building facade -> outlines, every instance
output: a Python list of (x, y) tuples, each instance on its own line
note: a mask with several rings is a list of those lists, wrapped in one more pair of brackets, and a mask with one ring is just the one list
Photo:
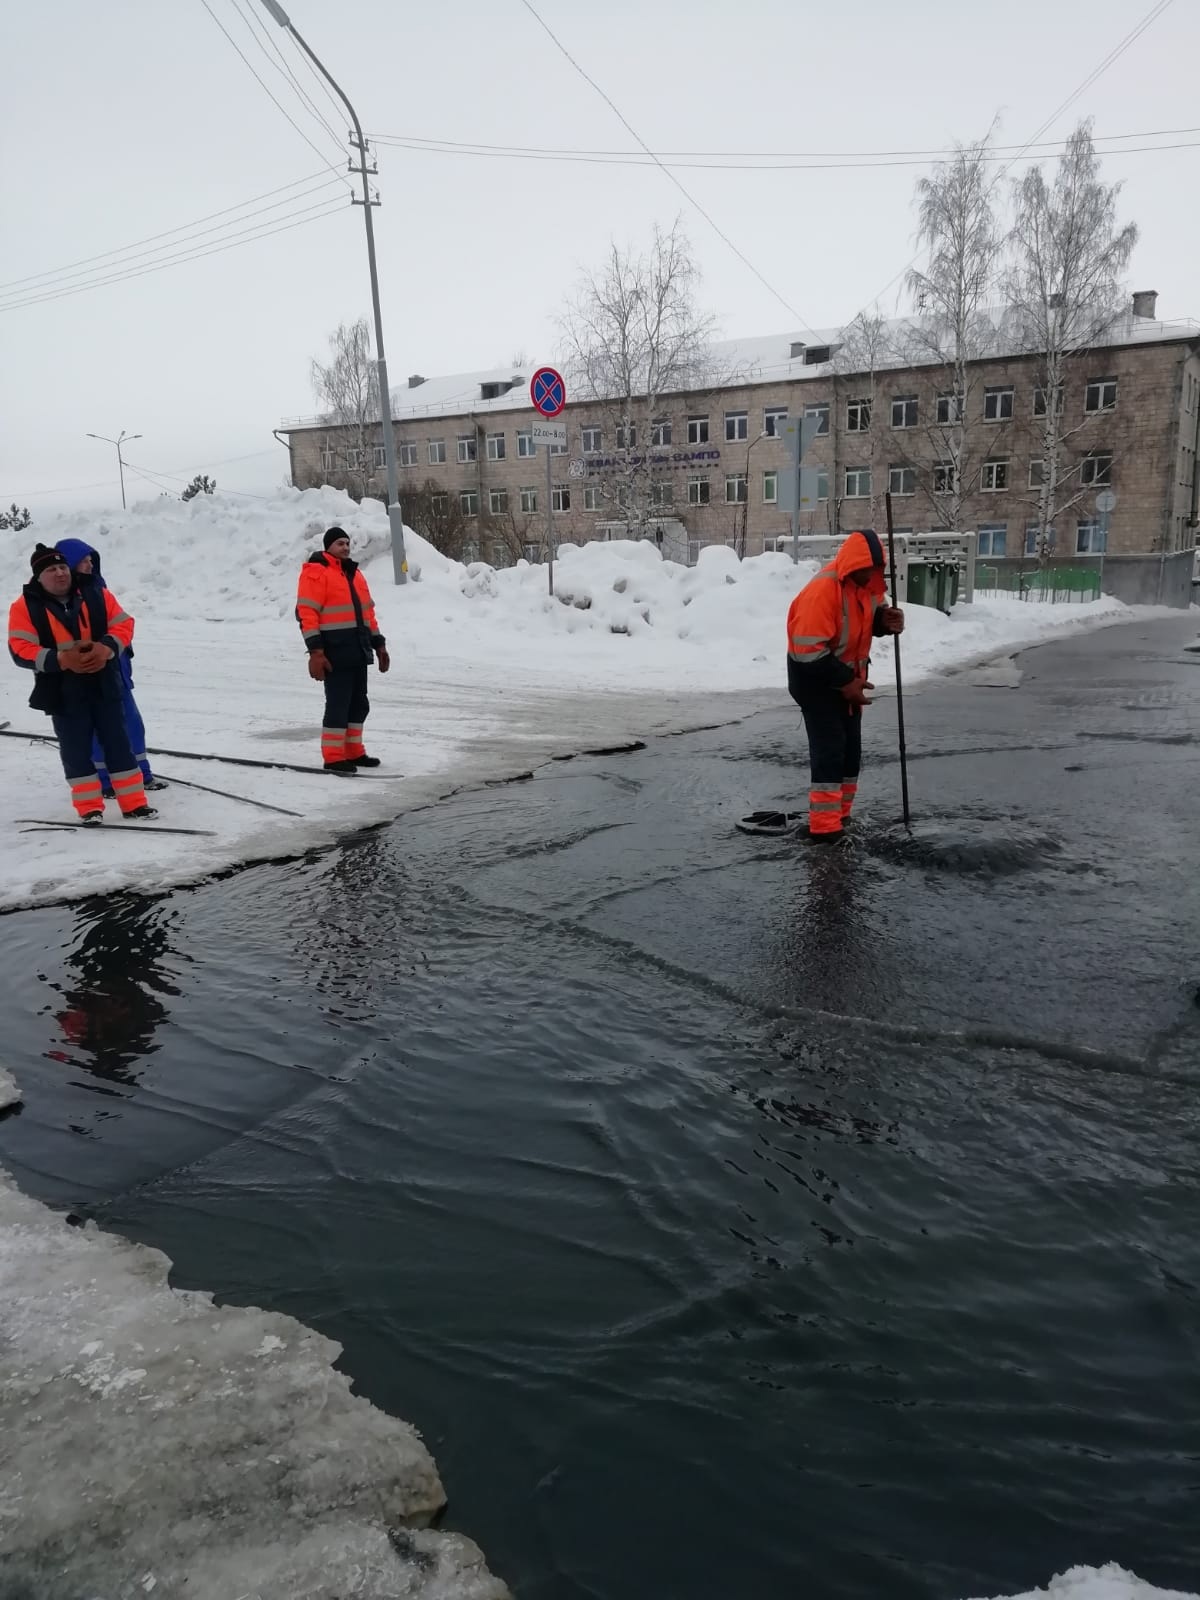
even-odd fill
[[(660, 399), (656, 415), (614, 426), (611, 408), (580, 402), (565, 409), (568, 446), (552, 455), (548, 518), (545, 457), (532, 443), (528, 372), (486, 372), (429, 380), (415, 375), (397, 396), (393, 421), (402, 494), (422, 492), (455, 521), (467, 554), (503, 566), (521, 554), (539, 560), (551, 527), (556, 544), (628, 536), (630, 486), (638, 479), (651, 516), (632, 531), (658, 540), (675, 558), (693, 560), (706, 544), (725, 543), (748, 555), (784, 547), (793, 519), (778, 503), (792, 454), (780, 431), (786, 418), (812, 417), (818, 432), (803, 464), (816, 469), (816, 504), (798, 516), (801, 534), (884, 526), (884, 493), (891, 492), (897, 531), (976, 530), (980, 558), (1035, 557), (1047, 398), (1038, 386), (1038, 357), (1018, 354), (972, 362), (964, 397), (949, 393), (942, 364), (885, 362), (870, 370), (852, 370), (833, 337), (823, 346), (810, 337), (760, 339), (716, 348), (727, 377), (704, 388)], [(1171, 554), (1200, 544), (1196, 458), (1200, 443), (1200, 326), (1129, 312), (1104, 345), (1073, 358), (1058, 404), (1060, 510), (1049, 535), (1055, 556)], [(332, 482), (384, 496), (386, 483), (380, 428), (347, 430), (312, 419), (285, 419), (294, 484)], [(946, 443), (960, 415), (961, 411), (958, 484)]]

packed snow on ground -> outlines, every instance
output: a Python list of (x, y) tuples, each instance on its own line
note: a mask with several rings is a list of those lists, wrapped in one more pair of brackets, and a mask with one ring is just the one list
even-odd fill
[(341, 1347), (284, 1315), (251, 1308), (216, 1308), (208, 1294), (170, 1289), (165, 1255), (66, 1219), (22, 1194), (0, 1170), (0, 1290), (5, 1336), (0, 1351), (0, 1428), (7, 1468), (0, 1486), (0, 1560), (5, 1594), (114, 1597), (147, 1593), (207, 1600), (317, 1600), (334, 1593), (393, 1600), (505, 1600), (509, 1590), (489, 1573), (479, 1549), (465, 1537), (426, 1530), (445, 1498), (434, 1463), (414, 1429), (351, 1394), (349, 1379), (332, 1369)]
[(1107, 1564), (1103, 1568), (1075, 1567), (1053, 1578), (1047, 1586), (1009, 1599), (1014, 1600), (1197, 1600), (1196, 1594), (1163, 1590), (1141, 1580), (1131, 1573), (1114, 1564)]
[[(545, 567), (522, 563), (509, 571), (452, 562), (410, 531), (407, 546), (413, 581), (394, 587), (385, 510), (374, 501), (359, 507), (336, 490), (284, 491), (262, 501), (200, 495), (187, 504), (163, 497), (119, 514), (70, 513), (0, 537), (0, 563), (13, 599), (27, 579), (33, 543), (78, 536), (97, 546), (108, 583), (136, 620), (134, 679), (151, 746), (318, 765), (322, 691), (308, 676), (294, 611), (298, 568), (329, 525), (343, 525), (368, 576), (393, 660), (390, 676), (372, 674), (368, 748), (383, 759), (390, 780), (269, 771), (159, 757), (157, 771), (299, 813), (295, 818), (178, 786), (155, 797), (161, 824), (213, 830), (213, 838), (126, 837), (137, 828), (112, 816), (102, 836), (19, 832), (18, 818), (71, 818), (68, 793), (54, 747), (0, 737), (0, 907), (37, 903), (130, 884), (148, 890), (197, 879), (238, 862), (295, 852), (479, 779), (520, 773), (558, 754), (706, 723), (784, 701), (785, 611), (813, 568), (777, 554), (739, 561), (726, 547), (706, 549), (695, 569), (664, 561), (650, 544), (626, 541), (562, 548), (550, 598)], [(911, 607), (905, 643), (906, 682), (1075, 629), (1133, 615), (1107, 598), (1089, 605), (1046, 605), (984, 599), (946, 615)], [(27, 707), (31, 676), (10, 664), (0, 675), (0, 717), (16, 729), (49, 733), (49, 719)], [(880, 659), (880, 692), (886, 692), (891, 660)]]

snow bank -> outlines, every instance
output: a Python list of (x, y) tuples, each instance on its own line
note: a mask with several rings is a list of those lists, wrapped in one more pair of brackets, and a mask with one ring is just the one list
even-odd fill
[(21, 1096), (16, 1081), (10, 1072), (0, 1067), (0, 1113), (20, 1103)]
[(1144, 1582), (1115, 1564), (1108, 1564), (1101, 1568), (1076, 1567), (1052, 1578), (1047, 1587), (1009, 1598), (1009, 1600), (1197, 1600), (1197, 1596), (1179, 1591), (1166, 1591)]
[[(554, 755), (731, 717), (784, 699), (785, 618), (789, 601), (814, 568), (774, 553), (740, 562), (724, 547), (705, 549), (695, 569), (668, 562), (650, 544), (627, 541), (562, 547), (551, 598), (545, 567), (523, 563), (504, 571), (450, 561), (410, 530), (406, 542), (413, 582), (393, 586), (385, 510), (325, 488), (252, 501), (218, 495), (144, 502), (121, 514), (65, 514), (19, 534), (0, 532), (0, 560), (12, 597), (25, 580), (34, 539), (84, 538), (99, 549), (106, 578), (137, 620), (135, 683), (151, 746), (317, 765), (321, 690), (308, 679), (294, 616), (296, 578), (302, 561), (334, 522), (346, 528), (366, 568), (393, 660), (389, 677), (372, 674), (368, 746), (401, 783), (157, 760), (162, 774), (230, 791), (240, 799), (223, 799), (178, 786), (158, 797), (161, 824), (211, 829), (213, 838), (111, 837), (134, 829), (113, 820), (103, 836), (17, 832), (19, 818), (69, 818), (67, 795), (53, 747), (0, 738), (0, 907), (37, 903), (125, 885), (156, 890), (238, 864), (324, 844), (353, 826), (386, 819), (460, 784), (525, 771)], [(944, 615), (912, 607), (905, 642), (906, 682), (1076, 629), (1130, 617), (1116, 601), (1060, 607), (989, 599)], [(49, 732), (48, 720), (27, 708), (30, 678), (11, 666), (0, 674), (0, 714), (14, 729)], [(289, 817), (250, 805), (252, 800), (300, 814)], [(887, 693), (888, 669), (881, 662), (880, 693)]]
[(488, 1572), (478, 1548), (461, 1536), (421, 1531), (445, 1501), (435, 1465), (414, 1429), (351, 1394), (349, 1379), (331, 1370), (341, 1347), (285, 1316), (252, 1309), (214, 1308), (210, 1295), (169, 1289), (164, 1255), (88, 1226), (78, 1228), (26, 1196), (0, 1170), (0, 1304), (4, 1305), (5, 1342), (0, 1350), (0, 1426), (7, 1466), (0, 1492), (5, 1593), (111, 1595), (150, 1592), (214, 1600), (252, 1593), (259, 1600), (314, 1600), (335, 1593), (428, 1600), (504, 1600), (508, 1589)]

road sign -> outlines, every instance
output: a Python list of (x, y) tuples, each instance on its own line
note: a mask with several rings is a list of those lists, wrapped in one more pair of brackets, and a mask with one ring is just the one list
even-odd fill
[(565, 447), (567, 440), (567, 427), (565, 423), (545, 421), (534, 421), (531, 426), (531, 432), (534, 445), (560, 445)]
[(1114, 510), (1117, 503), (1117, 498), (1113, 490), (1104, 488), (1096, 497), (1095, 505), (1098, 512), (1103, 515), (1108, 515)]
[(800, 456), (805, 455), (819, 432), (822, 419), (817, 416), (800, 418), (785, 417), (775, 424), (775, 437), (787, 440), (794, 450), (798, 439)]
[(787, 512), (797, 509), (802, 512), (815, 511), (818, 506), (818, 491), (821, 469), (801, 466), (799, 473), (799, 506), (793, 505), (797, 479), (796, 474), (791, 470), (777, 474), (777, 491), (776, 510)]
[(542, 367), (534, 373), (530, 386), (530, 392), (533, 405), (546, 418), (557, 416), (564, 409), (566, 402), (565, 382), (561, 374), (551, 367)]

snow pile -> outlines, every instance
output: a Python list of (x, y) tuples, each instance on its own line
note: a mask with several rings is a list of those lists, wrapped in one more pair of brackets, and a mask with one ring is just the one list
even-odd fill
[(164, 1255), (88, 1226), (79, 1229), (19, 1191), (0, 1170), (0, 1299), (5, 1337), (0, 1352), (0, 1427), (7, 1467), (0, 1489), (0, 1521), (6, 1593), (99, 1595), (156, 1592), (212, 1600), (253, 1593), (257, 1600), (317, 1600), (334, 1592), (418, 1600), (504, 1600), (508, 1589), (490, 1574), (477, 1547), (460, 1536), (421, 1531), (445, 1502), (435, 1465), (414, 1429), (351, 1394), (349, 1380), (331, 1369), (341, 1347), (285, 1316), (255, 1309), (215, 1308), (209, 1295), (169, 1289)]
[[(368, 747), (400, 783), (156, 759), (161, 775), (230, 791), (237, 799), (216, 798), (181, 785), (157, 797), (161, 825), (208, 829), (214, 837), (81, 837), (71, 832), (18, 833), (19, 819), (71, 817), (54, 746), (0, 738), (0, 908), (125, 885), (157, 890), (237, 864), (319, 846), (354, 825), (383, 820), (461, 784), (527, 771), (552, 756), (701, 724), (785, 701), (786, 607), (813, 567), (773, 553), (741, 562), (725, 547), (706, 548), (694, 569), (663, 560), (654, 545), (629, 541), (562, 547), (550, 597), (546, 568), (522, 562), (505, 571), (451, 561), (410, 530), (405, 541), (413, 582), (394, 587), (385, 510), (327, 488), (252, 500), (218, 496), (147, 501), (122, 514), (66, 514), (21, 533), (0, 532), (0, 560), (12, 598), (26, 580), (31, 546), (71, 535), (96, 545), (113, 591), (137, 619), (133, 676), (151, 747), (318, 766), (321, 689), (309, 679), (294, 613), (297, 574), (328, 525), (343, 525), (366, 569), (393, 660), (390, 676), (372, 675)], [(906, 683), (1075, 629), (1126, 619), (1132, 613), (1115, 601), (1056, 606), (995, 600), (957, 607), (952, 617), (911, 607), (904, 649)], [(11, 666), (0, 673), (0, 718), (17, 730), (49, 733), (49, 720), (27, 708), (31, 677)], [(884, 695), (891, 678), (890, 647), (883, 647), (875, 676)], [(134, 832), (113, 819), (105, 834)]]
[(20, 1103), (21, 1097), (17, 1083), (11, 1073), (0, 1067), (0, 1114), (14, 1107)]
[(1009, 1598), (1011, 1600), (1197, 1600), (1197, 1596), (1179, 1591), (1166, 1591), (1144, 1582), (1115, 1564), (1108, 1564), (1101, 1568), (1075, 1567), (1053, 1578), (1047, 1587)]

